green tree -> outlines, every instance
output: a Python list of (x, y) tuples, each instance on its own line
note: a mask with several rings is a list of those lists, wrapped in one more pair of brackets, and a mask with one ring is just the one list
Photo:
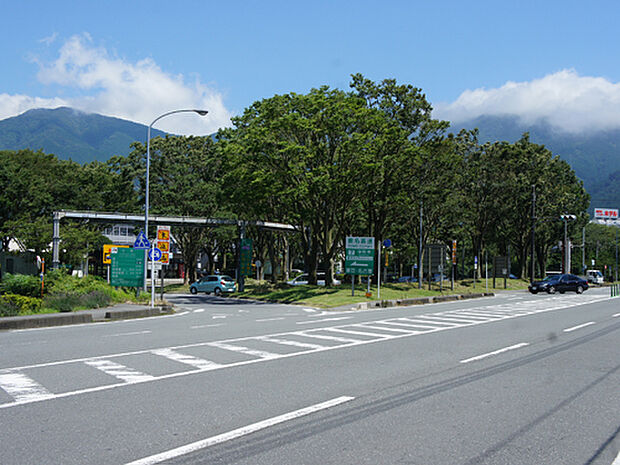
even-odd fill
[[(230, 214), (224, 207), (221, 196), (222, 157), (218, 155), (214, 141), (209, 137), (166, 136), (165, 138), (158, 137), (151, 140), (150, 186), (150, 213), (177, 216), (188, 216), (214, 218), (222, 216), (230, 218)], [(195, 280), (197, 256), (201, 252), (210, 250), (213, 258), (218, 249), (214, 245), (216, 241), (223, 243), (225, 239), (215, 226), (178, 226), (171, 231), (180, 246), (186, 269), (185, 282)], [(145, 159), (146, 147), (140, 143), (134, 143), (132, 152), (126, 162), (132, 167), (135, 179), (140, 186), (140, 202), (144, 202), (145, 182)], [(226, 232), (230, 236), (230, 228)]]
[(247, 204), (250, 199), (262, 208), (258, 211), (248, 211), (252, 214), (273, 215), (296, 226), (299, 231), (311, 282), (316, 283), (317, 270), (321, 264), (326, 268), (329, 284), (332, 276), (332, 261), (341, 248), (349, 224), (352, 220), (353, 205), (363, 191), (362, 156), (372, 139), (370, 112), (363, 100), (339, 90), (323, 87), (311, 90), (307, 95), (290, 94), (278, 96), (256, 102), (239, 117), (232, 119), (236, 129), (220, 133), (220, 138), (226, 142), (230, 171), (227, 179), (235, 186), (233, 195), (238, 206)]

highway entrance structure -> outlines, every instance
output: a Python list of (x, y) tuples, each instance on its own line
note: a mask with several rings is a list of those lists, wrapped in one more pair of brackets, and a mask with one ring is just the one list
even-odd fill
[[(247, 221), (243, 220), (176, 216), (149, 215), (148, 219), (151, 224), (170, 226), (184, 226), (207, 227), (231, 225), (238, 226), (240, 240), (245, 238), (245, 232), (246, 226), (255, 226), (262, 229), (289, 232), (299, 232), (295, 226), (288, 224), (264, 221)], [(104, 223), (125, 223), (140, 226), (144, 225), (144, 215), (121, 213), (116, 213), (89, 211), (60, 210), (53, 213), (52, 269), (59, 268), (60, 264), (59, 256), (60, 240), (60, 221), (65, 218), (78, 219)], [(244, 281), (242, 273), (238, 273), (239, 289), (243, 290)]]

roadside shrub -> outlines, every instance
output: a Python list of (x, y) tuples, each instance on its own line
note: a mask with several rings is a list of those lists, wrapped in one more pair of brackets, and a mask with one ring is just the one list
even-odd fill
[(23, 296), (34, 297), (40, 296), (41, 290), (41, 282), (39, 277), (30, 275), (16, 274), (5, 274), (0, 284), (0, 293), (7, 294), (14, 294)]
[(0, 296), (0, 317), (4, 317), (17, 316), (19, 313), (19, 307), (14, 303), (4, 298), (4, 296)]
[(105, 307), (109, 305), (111, 301), (110, 295), (100, 291), (93, 291), (81, 296), (81, 303), (84, 307), (89, 308), (96, 308)]
[(51, 308), (60, 312), (70, 312), (76, 309), (80, 306), (80, 295), (76, 293), (60, 293), (58, 294), (53, 294), (47, 295), (44, 299), (43, 305), (47, 308)]
[(36, 313), (40, 311), (42, 304), (42, 300), (39, 298), (25, 296), (14, 294), (5, 294), (1, 296), (3, 300), (17, 307), (19, 314), (27, 314)]

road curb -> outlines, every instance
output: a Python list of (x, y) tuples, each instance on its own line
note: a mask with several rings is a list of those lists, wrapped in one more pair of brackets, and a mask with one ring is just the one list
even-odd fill
[(495, 296), (495, 293), (476, 293), (472, 294), (445, 295), (429, 297), (411, 298), (392, 300), (385, 300), (359, 303), (350, 308), (358, 310), (377, 308), (382, 308), (404, 306), (423, 305), (427, 304), (453, 301)]
[(73, 312), (7, 317), (0, 318), (0, 330), (6, 330), (25, 329), (60, 326), (109, 321), (114, 321), (172, 314), (174, 313), (173, 307), (169, 305), (165, 305), (152, 308), (140, 306), (133, 308), (113, 308), (88, 310)]

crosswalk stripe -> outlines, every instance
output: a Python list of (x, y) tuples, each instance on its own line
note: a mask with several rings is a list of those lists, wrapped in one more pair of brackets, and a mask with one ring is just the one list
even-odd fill
[[(377, 325), (379, 324), (358, 324), (353, 326), (365, 329), (367, 328), (373, 330), (386, 331), (390, 331), (399, 333), (414, 334), (419, 333), (419, 331), (415, 331), (410, 329), (406, 330), (401, 328), (393, 328)], [(384, 322), (376, 322), (382, 324)]]
[(42, 386), (24, 374), (22, 373), (6, 373), (4, 374), (0, 374), (0, 387), (18, 402), (31, 402), (55, 396)]
[(327, 331), (331, 331), (343, 333), (348, 334), (354, 334), (372, 337), (387, 339), (393, 337), (385, 334), (381, 334), (351, 330), (347, 330), (340, 328), (324, 328), (323, 330)]
[(155, 377), (138, 371), (123, 365), (107, 360), (91, 360), (84, 363), (99, 370), (107, 374), (115, 377), (127, 383), (135, 383), (155, 379)]
[(305, 337), (321, 339), (333, 341), (337, 342), (350, 343), (358, 343), (363, 341), (357, 339), (353, 339), (333, 336), (329, 336), (325, 335), (307, 332), (298, 332), (293, 334), (298, 334)]
[(206, 370), (218, 368), (224, 366), (219, 364), (212, 361), (208, 360), (185, 354), (180, 353), (171, 349), (159, 349), (151, 351), (151, 352), (156, 355), (164, 357), (174, 361), (189, 365), (202, 370)]
[(488, 321), (492, 319), (486, 316), (484, 316), (477, 314), (458, 312), (458, 314), (454, 314), (454, 313), (449, 315), (450, 318), (464, 320), (473, 322)]
[(262, 341), (285, 345), (294, 346), (303, 348), (316, 349), (325, 349), (326, 347), (320, 345), (289, 340), (265, 336), (255, 338)]
[[(429, 328), (435, 328), (443, 326), (453, 327), (462, 325), (462, 321), (457, 322), (441, 319), (443, 320), (434, 319), (436, 318), (431, 319), (427, 319), (420, 316), (420, 317), (413, 319), (409, 318), (405, 321), (411, 322), (413, 326)], [(399, 320), (403, 320), (401, 317)], [(431, 324), (433, 326), (427, 326)]]
[(257, 350), (242, 346), (239, 346), (221, 342), (212, 342), (207, 344), (207, 345), (223, 349), (246, 354), (247, 355), (255, 356), (264, 359), (270, 359), (282, 357), (282, 355), (268, 352), (267, 351)]

